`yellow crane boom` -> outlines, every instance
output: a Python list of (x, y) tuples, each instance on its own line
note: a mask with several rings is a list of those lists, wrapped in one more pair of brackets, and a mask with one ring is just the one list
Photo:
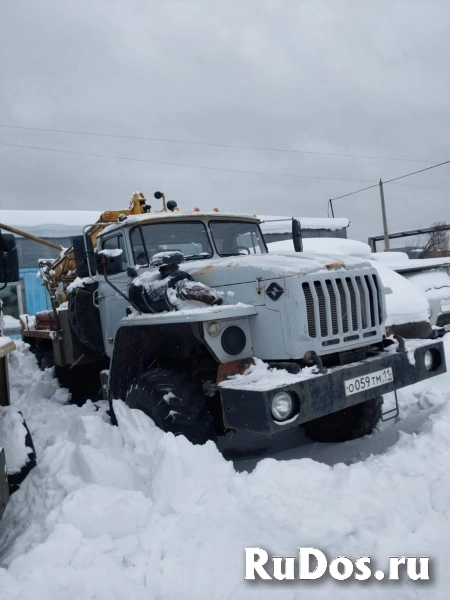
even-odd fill
[[(67, 284), (74, 280), (77, 276), (75, 261), (72, 247), (66, 249), (55, 243), (39, 237), (17, 228), (4, 224), (0, 224), (0, 228), (40, 244), (47, 246), (60, 252), (60, 256), (54, 259), (50, 259), (46, 261), (41, 261), (40, 266), (43, 272), (45, 284), (49, 290), (50, 296), (54, 297), (58, 284), (62, 283)], [(86, 234), (90, 237), (95, 248), (97, 236), (98, 236), (105, 226), (117, 222), (122, 216), (126, 216), (143, 214), (149, 211), (144, 195), (139, 192), (135, 192), (131, 199), (129, 209), (108, 210), (103, 212), (96, 223), (87, 230)]]

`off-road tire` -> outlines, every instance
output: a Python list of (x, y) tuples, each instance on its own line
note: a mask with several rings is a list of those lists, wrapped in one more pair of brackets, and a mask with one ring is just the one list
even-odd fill
[(131, 408), (140, 409), (153, 420), (158, 427), (166, 432), (171, 432), (176, 435), (183, 435), (194, 444), (202, 444), (215, 437), (215, 429), (213, 416), (207, 405), (207, 398), (194, 386), (187, 374), (170, 370), (155, 368), (135, 379), (130, 385), (126, 398), (126, 404)]
[(39, 369), (43, 371), (47, 368), (51, 368), (54, 364), (53, 353), (49, 344), (44, 346), (37, 344), (30, 344), (30, 351), (35, 357), (37, 361)]
[(381, 417), (383, 397), (381, 396), (353, 406), (334, 413), (306, 423), (304, 427), (306, 435), (311, 439), (318, 442), (342, 442), (360, 438), (371, 433)]
[(50, 368), (54, 368), (54, 376), (58, 380), (60, 387), (68, 389), (71, 394), (71, 402), (81, 407), (87, 400), (96, 401), (103, 399), (99, 372), (102, 370), (108, 368), (109, 364), (105, 359), (90, 363), (77, 365), (70, 367), (69, 365), (61, 366), (55, 364), (53, 351), (45, 346), (34, 345), (29, 348), (35, 356), (37, 360), (39, 368), (43, 371)]
[(38, 358), (38, 362), (39, 368), (43, 371), (47, 370), (45, 369), (53, 368), (55, 365), (54, 359), (54, 355), (52, 350), (47, 350), (41, 354), (40, 358)]
[(83, 344), (97, 356), (102, 356), (104, 353), (104, 344), (99, 311), (93, 303), (93, 295), (97, 288), (97, 283), (87, 285), (75, 289), (68, 297), (68, 313), (70, 326), (77, 337)]

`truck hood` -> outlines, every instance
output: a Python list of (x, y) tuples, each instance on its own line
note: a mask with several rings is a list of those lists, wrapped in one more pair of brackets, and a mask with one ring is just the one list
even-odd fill
[(371, 268), (370, 262), (357, 257), (306, 253), (298, 253), (297, 255), (287, 254), (267, 254), (226, 257), (197, 261), (187, 262), (182, 265), (182, 270), (189, 272), (194, 278), (212, 287), (256, 281), (257, 277), (266, 280), (296, 276), (300, 277), (322, 271), (343, 271), (358, 268)]

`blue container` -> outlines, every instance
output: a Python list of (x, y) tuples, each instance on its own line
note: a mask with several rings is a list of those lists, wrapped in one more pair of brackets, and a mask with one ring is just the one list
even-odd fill
[(49, 297), (45, 287), (42, 284), (42, 279), (37, 276), (38, 270), (36, 267), (20, 268), (20, 277), (23, 281), (24, 303), (24, 312), (28, 314), (32, 315), (40, 311), (50, 310), (51, 306)]

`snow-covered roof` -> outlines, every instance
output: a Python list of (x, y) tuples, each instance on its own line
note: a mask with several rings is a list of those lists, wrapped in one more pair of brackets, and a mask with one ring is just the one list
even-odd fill
[(425, 269), (430, 269), (442, 266), (450, 265), (450, 257), (422, 258), (424, 259), (410, 259), (406, 253), (400, 252), (379, 252), (371, 254), (371, 259), (381, 262), (398, 272), (417, 271)]
[[(338, 238), (303, 238), (303, 251), (308, 252), (327, 254), (331, 254), (347, 256), (353, 256), (366, 258), (370, 258), (371, 254), (371, 250), (369, 245), (361, 241)], [(268, 243), (268, 248), (270, 253), (297, 254), (294, 249), (293, 243), (292, 239)]]
[(44, 210), (0, 210), (0, 223), (12, 226), (41, 237), (70, 237), (81, 234), (85, 225), (96, 222), (99, 218), (102, 212), (101, 210), (97, 211), (55, 210), (56, 211)]
[(441, 266), (446, 266), (450, 265), (450, 257), (438, 257), (440, 258), (418, 259), (411, 259), (405, 263), (401, 263), (393, 267), (397, 272), (417, 271), (425, 269), (427, 270), (435, 268)]
[[(69, 210), (65, 211), (13, 210), (0, 210), (0, 223), (12, 226), (41, 237), (71, 237), (82, 233), (84, 226), (97, 222), (103, 211), (75, 211)], [(252, 220), (256, 222), (260, 219), (254, 215), (240, 213), (222, 212), (178, 211), (176, 212), (155, 212), (129, 216), (123, 223), (127, 224), (164, 218), (170, 219), (191, 218), (226, 218)], [(112, 223), (108, 229), (117, 225)]]
[(263, 222), (261, 226), (263, 233), (290, 233), (292, 229), (292, 219), (294, 218), (300, 221), (302, 229), (316, 230), (321, 229), (332, 231), (348, 228), (350, 221), (345, 218), (310, 218), (291, 216), (258, 215), (259, 219)]

